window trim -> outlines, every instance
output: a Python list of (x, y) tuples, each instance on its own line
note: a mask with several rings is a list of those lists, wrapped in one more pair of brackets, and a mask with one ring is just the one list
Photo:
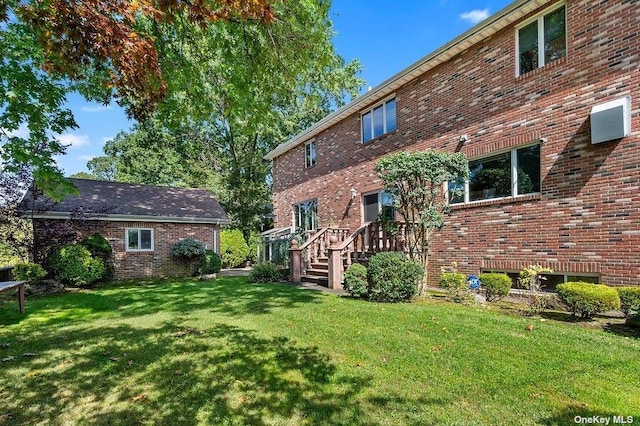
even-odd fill
[[(127, 227), (125, 230), (125, 252), (153, 252), (155, 247), (154, 229), (152, 228)], [(150, 231), (151, 235), (151, 249), (129, 249), (129, 231), (134, 230), (138, 231), (138, 246), (141, 247), (141, 238), (140, 231)]]
[[(316, 148), (315, 139), (312, 139), (304, 144), (304, 160), (305, 168), (309, 168), (315, 166), (317, 162), (317, 153)], [(312, 159), (310, 159), (311, 155), (307, 156), (307, 147), (309, 146), (313, 146), (313, 154), (314, 154)]]
[[(464, 200), (461, 202), (452, 203), (450, 199), (449, 188), (449, 182), (444, 182), (443, 187), (447, 203), (451, 206), (473, 205), (475, 203), (481, 203), (489, 201), (494, 201), (514, 199), (529, 196), (535, 194), (541, 194), (542, 190), (542, 154), (543, 140), (539, 139), (528, 143), (492, 152), (485, 155), (479, 156), (468, 160), (469, 163), (480, 160), (489, 158), (510, 152), (511, 158), (511, 195), (503, 197), (499, 197), (470, 201), (469, 180), (466, 180), (464, 184)], [(531, 147), (536, 145), (540, 145), (540, 174), (541, 178), (540, 185), (540, 191), (524, 194), (518, 194), (518, 176), (517, 151), (526, 148)]]
[(537, 21), (538, 33), (538, 61), (539, 61), (537, 69), (543, 68), (545, 66), (549, 64), (545, 63), (544, 46), (544, 18), (558, 9), (564, 6), (565, 8), (565, 14), (564, 18), (565, 22), (565, 58), (568, 57), (568, 26), (566, 2), (564, 0), (546, 8), (539, 13), (515, 26), (515, 74), (517, 78), (528, 74), (536, 70), (532, 70), (525, 73), (520, 73), (520, 56), (519, 35), (519, 31), (530, 24)]
[[(397, 120), (397, 109), (398, 105), (397, 102), (396, 93), (393, 93), (381, 101), (373, 105), (365, 110), (361, 111), (360, 116), (360, 121), (361, 143), (366, 144), (379, 138), (394, 131), (398, 129)], [(386, 104), (392, 100), (396, 100), (396, 127), (392, 130), (387, 130), (387, 117)], [(383, 133), (377, 137), (373, 137), (375, 125), (373, 119), (373, 111), (382, 105), (383, 117)], [(365, 141), (364, 138), (364, 130), (363, 126), (364, 120), (364, 116), (369, 113), (371, 113), (371, 132), (372, 138)]]
[[(378, 194), (378, 203), (377, 201), (378, 209), (378, 216), (382, 211), (383, 206), (382, 201), (382, 193), (389, 193), (382, 188), (380, 189), (366, 192), (362, 193), (360, 198), (361, 206), (361, 223), (364, 224), (365, 207), (364, 198), (369, 195)], [(393, 208), (394, 214), (394, 220), (398, 219), (397, 218), (397, 209), (394, 204)]]

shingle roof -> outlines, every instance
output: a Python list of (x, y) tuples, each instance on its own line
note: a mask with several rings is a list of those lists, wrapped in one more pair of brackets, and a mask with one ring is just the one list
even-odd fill
[[(39, 217), (61, 217), (81, 207), (86, 210), (97, 212), (107, 212), (101, 217), (122, 220), (127, 219), (163, 221), (214, 223), (226, 223), (230, 221), (225, 211), (209, 190), (199, 189), (153, 186), (104, 181), (70, 178), (79, 191), (79, 195), (66, 196), (61, 202), (52, 204), (50, 199), (42, 198), (37, 200), (33, 209)], [(23, 201), (23, 206), (30, 206), (30, 191)]]

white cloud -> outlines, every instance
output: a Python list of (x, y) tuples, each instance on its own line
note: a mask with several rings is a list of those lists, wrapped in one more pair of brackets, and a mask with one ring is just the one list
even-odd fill
[(93, 155), (81, 155), (77, 157), (79, 158), (78, 159), (85, 161), (87, 161), (87, 162), (95, 158), (95, 156)]
[(82, 107), (83, 112), (96, 113), (112, 109), (111, 105), (86, 105)]
[(29, 138), (30, 133), (28, 128), (26, 124), (21, 124), (19, 128), (16, 130), (10, 131), (6, 131), (6, 129), (0, 129), (4, 133), (5, 133), (7, 137), (11, 138), (12, 137), (17, 137), (25, 139)]
[(459, 18), (469, 22), (473, 24), (476, 24), (486, 19), (489, 15), (489, 9), (485, 9), (481, 10), (472, 10), (468, 12), (463, 13), (459, 15)]
[(113, 140), (115, 138), (113, 137), (103, 137), (102, 140), (102, 145), (104, 145), (109, 142)]
[(71, 148), (76, 148), (84, 146), (91, 144), (90, 143), (88, 135), (81, 135), (70, 133), (66, 133), (58, 136), (57, 138), (60, 143)]

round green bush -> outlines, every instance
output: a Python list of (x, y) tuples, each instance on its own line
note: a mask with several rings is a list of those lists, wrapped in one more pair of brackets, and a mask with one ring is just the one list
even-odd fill
[(106, 238), (99, 234), (93, 234), (83, 239), (80, 243), (82, 245), (88, 249), (94, 257), (99, 257), (103, 259), (110, 257), (112, 254), (112, 248), (110, 244)]
[(593, 317), (597, 313), (620, 309), (620, 298), (617, 291), (613, 288), (602, 284), (593, 284), (582, 282), (570, 282), (557, 285), (557, 293), (559, 298), (566, 306), (567, 310), (575, 316), (579, 315), (583, 319), (588, 319)]
[(254, 266), (250, 274), (249, 278), (249, 282), (258, 283), (265, 283), (280, 282), (281, 274), (280, 270), (274, 263), (270, 262), (263, 262)]
[(484, 290), (487, 301), (492, 302), (498, 301), (508, 295), (511, 288), (512, 282), (508, 275), (501, 273), (484, 273), (479, 275), (481, 286)]
[(211, 250), (205, 250), (205, 253), (203, 257), (202, 264), (200, 267), (198, 272), (202, 275), (209, 274), (214, 274), (219, 272), (222, 266), (222, 262), (219, 255)]
[(230, 268), (238, 266), (247, 260), (249, 252), (249, 248), (241, 231), (236, 229), (222, 230), (220, 236), (220, 248), (223, 267)]
[(390, 302), (410, 301), (417, 293), (418, 285), (424, 275), (424, 267), (418, 262), (407, 259), (403, 253), (395, 252), (383, 252), (375, 255), (370, 259), (367, 271), (367, 296), (371, 301)]
[(78, 244), (72, 244), (59, 250), (54, 257), (53, 262), (53, 267), (55, 272), (62, 281), (78, 286), (87, 286), (101, 279), (105, 272), (104, 262), (99, 258), (94, 258), (88, 249), (82, 245)]
[(201, 257), (205, 254), (205, 249), (204, 245), (200, 242), (194, 239), (188, 238), (184, 238), (176, 243), (172, 246), (170, 252), (173, 257), (181, 259), (188, 259), (188, 260)]
[(365, 298), (367, 294), (367, 269), (364, 265), (357, 263), (353, 263), (347, 270), (344, 275), (343, 289), (353, 297), (358, 298)]
[(634, 286), (632, 287), (620, 287), (616, 288), (620, 298), (622, 312), (628, 317), (631, 311), (640, 312), (640, 286)]
[(85, 238), (79, 243), (87, 248), (91, 253), (93, 257), (99, 258), (102, 260), (105, 267), (105, 272), (102, 278), (103, 280), (108, 281), (114, 277), (115, 271), (112, 256), (113, 251), (111, 246), (107, 239), (101, 235), (96, 233)]
[(15, 278), (19, 281), (27, 281), (32, 282), (44, 278), (47, 274), (43, 267), (37, 264), (31, 263), (19, 263), (14, 266), (13, 270), (13, 274)]

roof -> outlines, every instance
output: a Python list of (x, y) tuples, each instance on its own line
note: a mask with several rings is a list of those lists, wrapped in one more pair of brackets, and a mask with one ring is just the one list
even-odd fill
[(68, 218), (70, 213), (80, 208), (86, 211), (97, 213), (96, 220), (129, 221), (134, 220), (160, 222), (184, 222), (224, 224), (230, 222), (229, 217), (210, 191), (202, 189), (154, 186), (105, 181), (70, 178), (79, 191), (79, 195), (69, 195), (58, 203), (53, 203), (51, 199), (44, 197), (37, 199), (35, 205), (31, 207), (31, 191), (26, 194), (23, 204), (26, 210), (34, 210), (34, 218)]
[(271, 160), (308, 141), (323, 131), (352, 115), (381, 100), (392, 94), (403, 85), (470, 48), (539, 8), (555, 0), (517, 0), (420, 60), (356, 99), (332, 113), (289, 140), (279, 145), (265, 156), (266, 160)]

